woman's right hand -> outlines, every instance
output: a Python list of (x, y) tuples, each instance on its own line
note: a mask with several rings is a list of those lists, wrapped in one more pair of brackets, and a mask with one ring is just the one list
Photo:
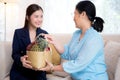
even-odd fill
[(45, 39), (50, 43), (55, 45), (56, 43), (56, 42), (55, 38), (51, 35), (42, 33), (41, 35), (44, 36)]
[(63, 53), (64, 51), (64, 47), (58, 43), (61, 43), (57, 41), (56, 38), (51, 35), (47, 34), (42, 34), (42, 36), (44, 36), (47, 41), (55, 46), (55, 47), (59, 53)]
[(29, 56), (25, 55), (20, 58), (20, 59), (22, 63), (23, 67), (27, 68), (32, 69), (32, 67), (31, 64), (30, 66), (31, 62), (27, 60), (27, 57)]

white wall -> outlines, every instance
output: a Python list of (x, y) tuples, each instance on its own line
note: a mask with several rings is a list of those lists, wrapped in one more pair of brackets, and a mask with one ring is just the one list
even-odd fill
[(3, 6), (5, 5), (1, 4), (0, 3), (0, 41), (3, 40), (4, 36), (3, 32), (4, 34), (4, 27), (3, 29), (4, 21), (4, 8), (1, 8), (1, 7), (5, 7)]
[[(24, 23), (25, 15), (26, 7), (32, 3), (36, 3), (40, 5), (44, 10), (44, 20), (42, 28), (46, 30), (50, 33), (72, 33), (76, 30), (75, 25), (73, 20), (74, 10), (75, 6), (80, 0), (46, 0), (18, 0), (18, 2), (16, 3), (7, 3), (6, 8), (6, 25), (7, 29), (6, 33), (6, 39), (7, 41), (11, 41), (13, 37), (14, 30), (17, 28), (19, 28), (23, 27)], [(97, 12), (97, 16), (98, 16), (102, 17), (105, 21), (104, 29), (103, 33), (106, 34), (120, 34), (120, 26), (119, 28), (120, 22), (119, 24), (120, 18), (120, 10), (119, 6), (120, 2), (119, 0), (108, 0), (110, 1), (102, 0), (91, 0), (95, 3)], [(4, 21), (5, 15), (4, 10), (5, 7), (3, 3), (0, 3), (0, 40), (4, 40), (4, 30), (5, 26)]]
[(99, 16), (103, 18), (105, 22), (104, 27), (103, 33), (106, 34), (120, 34), (120, 26), (119, 28), (120, 24), (120, 9), (119, 4), (120, 6), (120, 1), (118, 0), (94, 0), (94, 2), (96, 6), (97, 12), (97, 16)]
[(79, 0), (73, 0), (75, 1), (71, 0), (49, 0), (45, 1), (45, 7), (44, 5), (45, 9), (45, 13), (43, 14), (45, 14), (43, 27), (50, 33), (72, 33), (75, 29), (75, 25), (73, 19), (74, 12), (75, 6), (78, 1), (81, 1)]
[[(17, 2), (15, 3), (7, 3), (5, 6), (4, 3), (0, 3), (0, 41), (4, 41), (6, 39), (6, 41), (11, 41), (13, 38), (14, 31), (16, 28), (20, 28), (23, 27), (24, 23), (25, 15), (25, 13), (27, 6), (33, 3), (35, 3), (41, 5), (43, 8), (44, 3), (43, 5), (43, 0), (17, 0)], [(6, 28), (6, 38), (5, 36), (5, 26)], [(6, 11), (5, 9), (6, 7)], [(6, 18), (6, 22), (5, 20)]]
[[(45, 4), (45, 11), (46, 9), (45, 15), (46, 13), (45, 18), (45, 29), (46, 29), (51, 33), (71, 33), (75, 30), (75, 26), (73, 20), (73, 18), (71, 14), (73, 14), (75, 6), (80, 0), (73, 0), (75, 1), (71, 0), (44, 0)], [(120, 22), (120, 9), (119, 4), (120, 6), (120, 1), (118, 0), (90, 0), (95, 4), (96, 8), (96, 12), (97, 12), (96, 16), (101, 17), (102, 17), (105, 22), (104, 27), (104, 29), (102, 33), (105, 34), (120, 34), (120, 26), (119, 28)]]

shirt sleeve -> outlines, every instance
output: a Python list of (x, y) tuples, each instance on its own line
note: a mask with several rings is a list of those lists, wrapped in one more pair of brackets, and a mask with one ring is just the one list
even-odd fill
[(69, 54), (68, 56), (69, 50), (69, 44), (66, 44), (64, 47), (64, 53), (61, 54), (61, 58), (66, 59), (64, 60), (69, 60)]
[(71, 44), (71, 43), (76, 35), (76, 33), (79, 31), (75, 31), (73, 34), (72, 38), (69, 43), (64, 46), (64, 53), (61, 54), (61, 58), (68, 60), (69, 60), (69, 47)]
[(103, 52), (103, 44), (102, 40), (97, 38), (98, 37), (94, 37), (94, 38), (87, 40), (82, 47), (82, 49), (80, 50), (78, 55), (76, 59), (75, 60), (71, 60), (63, 63), (62, 65), (65, 72), (66, 71), (68, 73), (74, 73), (80, 71), (81, 71), (87, 67), (94, 59), (96, 55), (100, 53), (102, 50)]

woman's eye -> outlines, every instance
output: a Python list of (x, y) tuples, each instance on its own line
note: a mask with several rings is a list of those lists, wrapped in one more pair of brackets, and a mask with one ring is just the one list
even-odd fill
[(41, 18), (43, 18), (43, 15), (41, 15)]
[(36, 18), (40, 16), (36, 15), (35, 15)]

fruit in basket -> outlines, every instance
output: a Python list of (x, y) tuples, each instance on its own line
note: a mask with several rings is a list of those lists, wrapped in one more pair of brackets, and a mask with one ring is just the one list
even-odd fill
[(51, 62), (52, 58), (51, 57), (51, 50), (49, 46), (47, 41), (40, 35), (37, 36), (35, 41), (29, 45), (28, 45), (27, 49), (27, 53), (28, 57), (27, 59), (31, 62), (31, 64), (35, 70), (36, 69), (42, 68), (46, 66), (46, 62), (45, 61), (46, 59)]
[(28, 50), (26, 51), (30, 51), (30, 50), (35, 43), (35, 41), (33, 42), (32, 43), (28, 45), (26, 49)]

